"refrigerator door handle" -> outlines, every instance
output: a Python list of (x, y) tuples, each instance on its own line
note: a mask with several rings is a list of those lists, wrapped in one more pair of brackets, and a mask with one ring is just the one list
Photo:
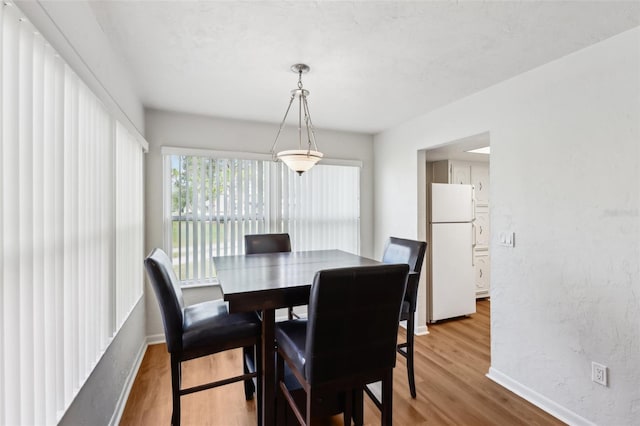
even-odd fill
[(475, 221), (476, 219), (476, 206), (475, 191), (473, 192), (472, 201), (472, 207), (471, 205), (472, 211), (472, 220)]
[(475, 248), (477, 244), (476, 237), (476, 226), (474, 222), (471, 223), (472, 241), (472, 251), (471, 262), (472, 266), (475, 266), (474, 258)]

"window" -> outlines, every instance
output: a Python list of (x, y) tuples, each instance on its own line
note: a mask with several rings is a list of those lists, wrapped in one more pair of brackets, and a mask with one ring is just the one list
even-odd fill
[(243, 236), (247, 233), (261, 233), (270, 227), (266, 226), (266, 207), (265, 196), (267, 192), (268, 170), (263, 161), (235, 159), (224, 159), (196, 156), (170, 156), (171, 199), (170, 236), (171, 251), (173, 254), (174, 266), (180, 279), (187, 281), (198, 281), (213, 277), (211, 257), (223, 254), (236, 254), (242, 252)]
[(215, 276), (211, 256), (240, 254), (244, 252), (244, 235), (256, 233), (287, 232), (291, 235), (293, 250), (340, 249), (359, 254), (359, 190), (360, 168), (355, 162), (345, 165), (318, 164), (311, 171), (299, 176), (281, 163), (275, 163), (269, 158), (238, 158), (247, 156), (219, 152), (187, 151), (176, 148), (164, 148), (166, 184), (165, 210), (167, 223), (165, 244), (172, 256), (179, 279), (187, 283), (211, 282)]
[(0, 424), (56, 424), (60, 419), (141, 296), (143, 289), (143, 210), (142, 147), (140, 142), (111, 117), (104, 106), (26, 19), (22, 17), (18, 8), (5, 2), (0, 7), (0, 238), (0, 351)]

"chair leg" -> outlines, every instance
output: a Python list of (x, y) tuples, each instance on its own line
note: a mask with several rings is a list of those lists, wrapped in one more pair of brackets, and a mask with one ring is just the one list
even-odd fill
[(257, 374), (256, 381), (256, 385), (257, 413), (258, 425), (262, 420), (262, 413), (263, 409), (262, 400), (262, 380), (263, 382), (262, 373), (262, 350), (261, 339), (259, 339), (255, 346), (255, 370)]
[(352, 422), (353, 413), (354, 397), (354, 391), (345, 391), (344, 394), (344, 400), (345, 398), (344, 405), (343, 418), (343, 422), (345, 426), (351, 426)]
[(393, 370), (389, 369), (384, 375), (382, 382), (382, 393), (381, 397), (382, 401), (381, 414), (381, 426), (392, 426), (392, 413), (393, 391)]
[(276, 357), (276, 424), (285, 425), (287, 424), (287, 403), (284, 394), (280, 387), (280, 383), (284, 382), (284, 359), (277, 352)]
[(288, 319), (290, 320), (295, 319), (299, 319), (301, 318), (300, 315), (296, 314), (293, 307), (289, 307), (288, 310)]
[[(256, 370), (257, 365), (256, 365), (254, 353), (254, 346), (248, 347), (243, 347), (243, 357), (242, 355), (243, 363), (243, 370), (244, 374), (248, 374), (252, 372), (249, 364), (252, 363), (253, 365), (253, 369)], [(252, 400), (255, 388), (254, 386), (253, 379), (249, 379), (244, 381), (245, 397), (247, 401)]]
[(416, 397), (415, 375), (414, 370), (414, 331), (415, 327), (413, 314), (407, 321), (407, 343), (406, 352), (407, 368), (408, 380), (410, 391), (411, 396), (414, 400)]
[(306, 421), (304, 425), (301, 426), (311, 426), (311, 421), (313, 413), (312, 412), (313, 403), (312, 402), (315, 397), (313, 390), (314, 389), (309, 389), (309, 390), (306, 396)]
[(363, 426), (363, 393), (364, 393), (362, 388), (358, 389), (352, 390), (353, 406), (353, 421), (356, 426)]
[(181, 415), (180, 400), (181, 372), (181, 364), (177, 357), (172, 354), (171, 357), (171, 368), (172, 390), (172, 411), (171, 426), (180, 426), (180, 419)]

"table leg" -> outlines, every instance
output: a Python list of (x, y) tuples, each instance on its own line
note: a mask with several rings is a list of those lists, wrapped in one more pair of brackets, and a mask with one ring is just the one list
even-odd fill
[(266, 309), (262, 311), (262, 372), (263, 376), (262, 385), (262, 426), (271, 426), (275, 425), (276, 390), (275, 383), (275, 338), (274, 334), (275, 324), (275, 309)]

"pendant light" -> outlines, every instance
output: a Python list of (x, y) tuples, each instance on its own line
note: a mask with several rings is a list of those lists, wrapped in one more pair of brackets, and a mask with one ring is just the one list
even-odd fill
[[(307, 100), (309, 93), (303, 86), (301, 78), (302, 74), (310, 71), (310, 67), (305, 64), (295, 64), (290, 67), (292, 71), (298, 73), (298, 78), (297, 89), (291, 90), (291, 97), (271, 150), (274, 160), (281, 160), (292, 170), (296, 172), (300, 175), (314, 166), (324, 155), (318, 151), (315, 139), (315, 135), (309, 111)], [(293, 103), (297, 99), (298, 101), (298, 149), (281, 151), (276, 153), (275, 149), (280, 135), (285, 125), (287, 117)], [(306, 141), (303, 146), (303, 137)], [(306, 148), (302, 147), (306, 144)]]

